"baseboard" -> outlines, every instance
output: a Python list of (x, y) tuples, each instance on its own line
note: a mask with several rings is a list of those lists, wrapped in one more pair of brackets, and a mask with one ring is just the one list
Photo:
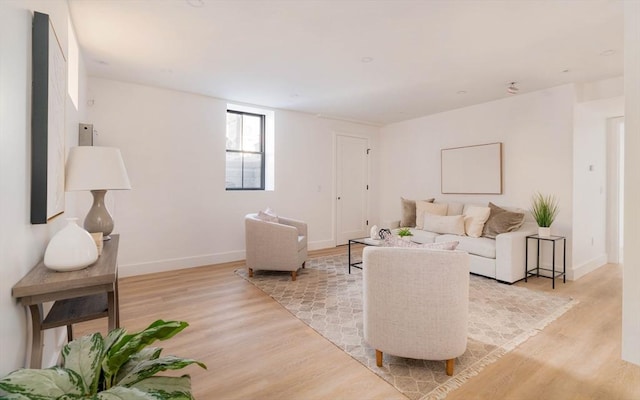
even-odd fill
[[(126, 277), (142, 275), (153, 273), (171, 271), (196, 267), (207, 265), (245, 260), (246, 254), (244, 250), (230, 252), (180, 258), (157, 260), (142, 263), (130, 264), (123, 264), (118, 266), (118, 273), (120, 277)], [(326, 240), (308, 243), (308, 250), (316, 250), (335, 247), (335, 242), (332, 240)]]
[(125, 277), (177, 270), (215, 264), (237, 261), (245, 259), (245, 251), (233, 251), (235, 252), (220, 253), (205, 255), (171, 259), (157, 260), (142, 263), (118, 265), (118, 273), (120, 277)]
[(601, 255), (590, 260), (586, 262), (567, 271), (567, 280), (577, 280), (607, 263), (607, 254), (601, 254)]

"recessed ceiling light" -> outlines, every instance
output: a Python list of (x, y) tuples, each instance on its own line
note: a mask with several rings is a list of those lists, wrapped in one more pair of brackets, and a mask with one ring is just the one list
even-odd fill
[(567, 73), (571, 71), (569, 69), (565, 69), (561, 72), (563, 73)]
[(186, 2), (189, 6), (199, 8), (204, 6), (204, 0), (185, 0)]
[(107, 61), (103, 60), (95, 60), (96, 63), (100, 65), (107, 66), (110, 64)]
[(467, 91), (465, 90), (459, 90), (461, 91), (457, 91), (458, 96), (459, 95), (463, 95), (467, 93)]
[(601, 56), (609, 56), (615, 54), (615, 50), (611, 49), (609, 49), (600, 53)]
[(362, 57), (361, 62), (365, 63), (369, 63), (373, 61), (373, 58), (371, 57)]

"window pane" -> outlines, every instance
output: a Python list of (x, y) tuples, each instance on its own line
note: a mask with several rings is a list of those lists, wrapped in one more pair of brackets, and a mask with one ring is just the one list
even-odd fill
[(242, 150), (241, 146), (242, 144), (242, 115), (233, 113), (227, 113), (226, 143), (226, 148), (230, 150)]
[(262, 155), (256, 154), (248, 154), (244, 153), (244, 188), (261, 188), (262, 186), (261, 165), (262, 167)]
[(226, 152), (226, 188), (242, 188), (242, 153), (234, 153)]
[(261, 151), (261, 117), (248, 115), (243, 115), (243, 151), (255, 151), (257, 152)]

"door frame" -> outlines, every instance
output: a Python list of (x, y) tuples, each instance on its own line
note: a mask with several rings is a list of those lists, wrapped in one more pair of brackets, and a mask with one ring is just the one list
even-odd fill
[(622, 254), (621, 241), (620, 232), (623, 228), (624, 220), (622, 217), (624, 211), (621, 208), (621, 192), (623, 189), (624, 182), (620, 174), (621, 170), (624, 166), (623, 156), (624, 130), (620, 131), (624, 123), (624, 116), (607, 118), (606, 143), (607, 186), (606, 205), (606, 244), (607, 262), (612, 263), (622, 263)]

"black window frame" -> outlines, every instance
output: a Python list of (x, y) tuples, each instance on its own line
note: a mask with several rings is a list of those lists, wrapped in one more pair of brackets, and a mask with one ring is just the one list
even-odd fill
[[(262, 114), (235, 110), (231, 109), (227, 109), (227, 113), (235, 114), (243, 116), (246, 115), (260, 118), (260, 151), (252, 151), (228, 149), (225, 143), (225, 177), (226, 179), (226, 154), (230, 153), (245, 154), (257, 154), (261, 155), (260, 175), (261, 183), (260, 187), (249, 187), (251, 188), (244, 187), (244, 156), (242, 159), (241, 175), (242, 181), (242, 186), (233, 188), (227, 187), (225, 179), (225, 190), (230, 191), (246, 191), (265, 190), (265, 167), (266, 163), (265, 144), (265, 137), (266, 115)], [(243, 141), (241, 137), (240, 143), (242, 147)], [(226, 127), (225, 129), (225, 139), (227, 134)]]

